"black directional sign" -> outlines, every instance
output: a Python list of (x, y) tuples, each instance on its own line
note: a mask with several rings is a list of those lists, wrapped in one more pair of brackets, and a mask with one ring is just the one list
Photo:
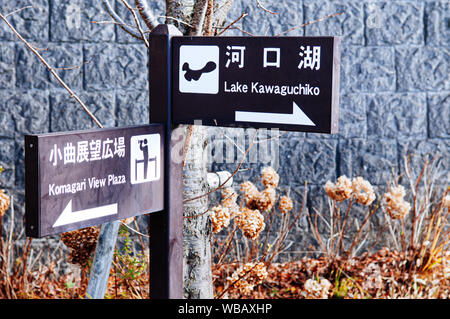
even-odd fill
[(196, 120), (201, 120), (203, 125), (251, 127), (274, 127), (284, 130), (329, 133), (337, 132), (338, 124), (340, 45), (340, 38), (336, 37), (172, 37), (172, 122), (178, 124), (192, 124)]
[(135, 127), (54, 133), (25, 136), (26, 194), (26, 235), (32, 237), (40, 237), (104, 223), (111, 221), (162, 210), (164, 205), (163, 151), (164, 141), (163, 126), (155, 124)]

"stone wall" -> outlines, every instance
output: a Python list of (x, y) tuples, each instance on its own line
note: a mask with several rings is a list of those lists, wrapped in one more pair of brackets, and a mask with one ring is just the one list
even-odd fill
[[(340, 119), (339, 135), (327, 135), (269, 131), (260, 131), (258, 136), (262, 142), (266, 137), (281, 136), (268, 143), (259, 143), (252, 156), (241, 166), (252, 170), (242, 170), (235, 177), (235, 185), (246, 179), (256, 181), (262, 167), (270, 163), (280, 173), (281, 189), (289, 189), (299, 208), (306, 180), (308, 184), (308, 209), (326, 209), (322, 186), (327, 180), (334, 180), (341, 175), (362, 176), (381, 188), (390, 181), (392, 169), (401, 172), (403, 155), (409, 150), (420, 156), (441, 153), (444, 175), (439, 184), (446, 186), (449, 181), (450, 107), (449, 54), (449, 1), (385, 1), (261, 0), (266, 8), (278, 14), (273, 15), (257, 7), (257, 1), (237, 0), (229, 14), (230, 22), (245, 12), (249, 14), (235, 26), (255, 35), (274, 35), (307, 22), (340, 12), (344, 14), (294, 30), (286, 35), (331, 35), (342, 36)], [(39, 50), (66, 82), (81, 98), (105, 127), (148, 123), (148, 93), (147, 52), (144, 44), (126, 34), (116, 25), (109, 23), (97, 24), (92, 21), (111, 21), (99, 0), (20, 0), (16, 1), (0, 0), (0, 11), (5, 14), (30, 4), (34, 6), (7, 17), (17, 30)], [(17, 208), (23, 215), (24, 187), (24, 161), (23, 134), (94, 128), (94, 124), (30, 51), (12, 33), (2, 21), (0, 25), (0, 164), (6, 169), (2, 176), (2, 186), (14, 195)], [(230, 140), (245, 149), (254, 130), (210, 128), (212, 150), (221, 141), (235, 152), (226, 159), (211, 163), (210, 169), (234, 171), (242, 153)], [(293, 251), (303, 250), (311, 235), (305, 216), (299, 220), (290, 238)], [(151, 1), (156, 15), (164, 15), (165, 1)], [(119, 1), (115, 1), (116, 11), (130, 17)], [(243, 35), (242, 30), (228, 30), (225, 35)]]

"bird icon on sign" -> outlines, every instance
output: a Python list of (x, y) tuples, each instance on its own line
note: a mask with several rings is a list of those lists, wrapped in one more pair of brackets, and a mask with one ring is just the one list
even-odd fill
[(184, 93), (211, 94), (217, 94), (219, 91), (219, 47), (214, 45), (182, 45), (179, 50), (179, 63), (178, 67), (179, 83), (179, 92)]
[(209, 61), (204, 67), (198, 70), (194, 70), (190, 69), (188, 61), (183, 64), (182, 70), (185, 71), (184, 78), (188, 81), (195, 80), (193, 81), (198, 81), (202, 74), (211, 72), (215, 70), (216, 68), (216, 63), (212, 61)]

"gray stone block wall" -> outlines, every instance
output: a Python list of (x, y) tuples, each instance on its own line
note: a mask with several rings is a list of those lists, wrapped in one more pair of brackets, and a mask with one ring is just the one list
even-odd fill
[[(301, 203), (305, 181), (309, 186), (307, 207), (310, 211), (327, 208), (322, 187), (327, 180), (334, 180), (341, 175), (362, 176), (381, 189), (392, 179), (392, 169), (402, 172), (404, 153), (413, 152), (422, 155), (439, 152), (445, 173), (441, 180), (442, 186), (449, 183), (450, 92), (449, 67), (449, 1), (418, 0), (393, 1), (263, 0), (264, 7), (279, 14), (273, 15), (258, 8), (256, 1), (236, 0), (229, 14), (230, 22), (246, 11), (247, 16), (235, 25), (253, 35), (276, 35), (300, 25), (339, 12), (344, 14), (291, 31), (285, 36), (310, 36), (333, 35), (343, 37), (342, 51), (339, 134), (333, 135), (272, 131), (258, 133), (259, 141), (270, 138), (268, 142), (258, 143), (241, 167), (251, 169), (240, 171), (235, 177), (235, 185), (245, 180), (257, 181), (262, 167), (271, 164), (279, 171), (282, 190), (290, 189), (298, 208)], [(148, 123), (149, 111), (147, 53), (145, 46), (113, 24), (92, 22), (111, 21), (99, 0), (20, 0), (16, 1), (0, 0), (0, 11), (5, 14), (30, 4), (34, 6), (7, 17), (20, 33), (35, 46), (106, 127)], [(2, 21), (0, 25), (0, 164), (6, 169), (2, 176), (2, 186), (17, 197), (16, 204), (23, 215), (24, 177), (23, 134), (95, 128), (94, 124), (30, 51), (22, 44)], [(210, 149), (215, 151), (215, 162), (210, 161), (209, 169), (234, 171), (242, 155), (235, 145), (246, 150), (254, 130), (210, 128)], [(304, 215), (298, 222), (290, 238), (293, 242), (292, 251), (302, 250), (312, 237)], [(164, 16), (165, 1), (150, 1), (156, 16)], [(131, 17), (119, 1), (113, 1), (117, 10), (132, 25)], [(246, 35), (241, 31), (233, 28), (223, 35)], [(421, 165), (418, 159), (413, 165)]]

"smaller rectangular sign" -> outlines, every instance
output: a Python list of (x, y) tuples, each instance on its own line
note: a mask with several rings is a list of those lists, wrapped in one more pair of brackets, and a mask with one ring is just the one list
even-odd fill
[(164, 183), (163, 179), (164, 159), (164, 149), (163, 126), (159, 124), (141, 126), (33, 135), (25, 135), (25, 152), (26, 234), (30, 237), (41, 237), (91, 226), (152, 212), (161, 211), (164, 207)]

